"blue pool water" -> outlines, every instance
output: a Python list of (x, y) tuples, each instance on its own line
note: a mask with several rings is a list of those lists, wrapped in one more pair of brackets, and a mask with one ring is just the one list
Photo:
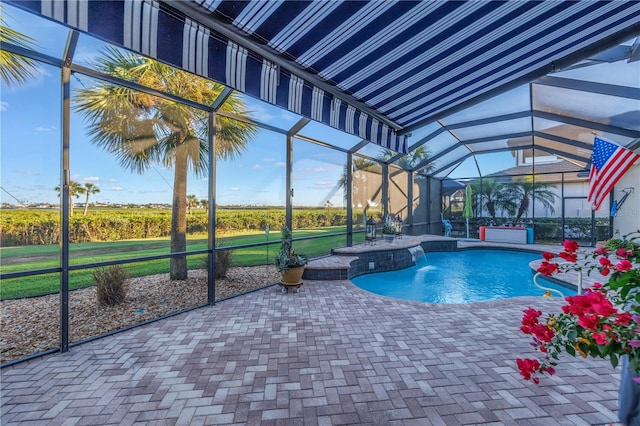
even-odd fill
[[(378, 294), (401, 299), (434, 303), (468, 303), (522, 296), (542, 296), (545, 292), (533, 285), (533, 274), (528, 266), (531, 261), (542, 258), (539, 254), (513, 251), (481, 250), (469, 250), (457, 252), (433, 252), (418, 256), (416, 266), (397, 271), (368, 274), (356, 277), (350, 280), (360, 288)], [(539, 279), (541, 285), (560, 290), (565, 296), (576, 294), (576, 292), (545, 280)], [(553, 297), (559, 297), (555, 292)]]

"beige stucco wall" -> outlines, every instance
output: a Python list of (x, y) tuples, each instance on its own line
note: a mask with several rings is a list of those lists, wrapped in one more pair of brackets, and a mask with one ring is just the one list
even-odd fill
[(621, 236), (640, 229), (640, 164), (636, 164), (629, 169), (625, 175), (618, 181), (614, 188), (614, 199), (619, 200), (624, 194), (621, 189), (632, 187), (635, 189), (628, 197), (614, 219), (614, 231), (619, 230)]

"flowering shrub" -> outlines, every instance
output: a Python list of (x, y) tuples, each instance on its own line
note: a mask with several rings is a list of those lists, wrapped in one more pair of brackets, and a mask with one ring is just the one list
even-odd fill
[(597, 271), (609, 280), (605, 283), (596, 283), (582, 295), (565, 297), (566, 303), (559, 314), (550, 314), (542, 319), (542, 312), (530, 307), (525, 311), (522, 320), (521, 331), (532, 336), (532, 346), (543, 354), (543, 359), (516, 359), (517, 365), (523, 378), (538, 383), (540, 374), (554, 375), (559, 355), (564, 351), (573, 357), (577, 354), (585, 358), (589, 356), (609, 359), (613, 367), (617, 367), (620, 355), (628, 355), (630, 368), (640, 372), (640, 268), (640, 246), (634, 241), (640, 238), (636, 232), (625, 236), (625, 245), (612, 253), (606, 248), (599, 248), (591, 253), (580, 253), (576, 242), (564, 241), (564, 249), (558, 256), (566, 262), (554, 263), (555, 257), (552, 253), (545, 252), (538, 272), (548, 276), (573, 270), (590, 272)]

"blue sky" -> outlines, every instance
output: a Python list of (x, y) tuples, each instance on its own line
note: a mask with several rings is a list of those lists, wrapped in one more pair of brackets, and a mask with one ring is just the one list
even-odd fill
[[(2, 82), (0, 104), (1, 144), (0, 151), (0, 201), (15, 204), (17, 199), (25, 203), (58, 202), (55, 187), (59, 185), (61, 161), (60, 70), (41, 63), (34, 79), (22, 86), (8, 87)], [(82, 184), (91, 183), (100, 188), (100, 193), (91, 196), (92, 201), (116, 203), (171, 203), (173, 172), (157, 164), (141, 176), (123, 169), (112, 156), (96, 147), (85, 133), (84, 124), (79, 117), (71, 115), (71, 179)], [(217, 164), (216, 203), (222, 205), (285, 205), (285, 136), (262, 128), (254, 139), (248, 142), (248, 151), (235, 161), (222, 161)], [(344, 197), (337, 184), (344, 169), (346, 154), (296, 139), (294, 146), (293, 186), (295, 191), (294, 205), (323, 206), (327, 201), (336, 206), (344, 206)], [(67, 33), (60, 25), (4, 5), (8, 12), (9, 24), (17, 30), (30, 35), (37, 40), (36, 50), (55, 57), (61, 56)], [(526, 85), (443, 119), (445, 124), (529, 109), (529, 89)], [(536, 101), (542, 111), (560, 101), (562, 108), (572, 114), (598, 117), (610, 110), (612, 115), (632, 109), (621, 98), (601, 98), (592, 104), (586, 104), (582, 98), (545, 96), (544, 90), (538, 90)], [(564, 76), (636, 87), (640, 86), (640, 62), (630, 67), (623, 62), (583, 68), (564, 73)], [(243, 97), (250, 116), (257, 121), (288, 130), (301, 118), (285, 110), (248, 97)], [(353, 147), (360, 139), (318, 123), (311, 122), (300, 133), (345, 148)], [(501, 152), (476, 156), (482, 174), (489, 174), (516, 165), (511, 152)], [(82, 34), (73, 61), (88, 66), (104, 43)], [(441, 177), (461, 178), (478, 176), (475, 159), (469, 158), (454, 169), (447, 169)], [(453, 135), (446, 132), (426, 145), (431, 153), (442, 151), (458, 143)], [(201, 199), (207, 198), (207, 180), (189, 176), (188, 193)], [(460, 130), (473, 134), (498, 134), (505, 132), (495, 124)], [(410, 145), (433, 131), (432, 125), (413, 133)], [(369, 144), (359, 152), (375, 158), (381, 151), (380, 147)], [(72, 77), (73, 87), (91, 83), (84, 77)], [(447, 161), (453, 154), (443, 156), (441, 161)], [(468, 153), (462, 146), (458, 152)], [(512, 128), (512, 132), (527, 130)]]

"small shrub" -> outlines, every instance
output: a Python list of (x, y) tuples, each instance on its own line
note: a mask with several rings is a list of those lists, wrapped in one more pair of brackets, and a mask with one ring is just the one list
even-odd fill
[[(232, 265), (232, 250), (215, 250), (215, 279), (222, 279), (226, 278), (228, 270)], [(208, 256), (205, 256), (202, 262), (202, 267), (209, 272), (208, 263)], [(217, 240), (216, 247), (223, 247), (223, 240)]]
[(116, 305), (124, 302), (126, 298), (126, 289), (123, 282), (127, 279), (127, 274), (124, 268), (120, 265), (114, 265), (109, 267), (96, 269), (93, 273), (93, 277), (96, 283), (98, 302), (102, 305)]

